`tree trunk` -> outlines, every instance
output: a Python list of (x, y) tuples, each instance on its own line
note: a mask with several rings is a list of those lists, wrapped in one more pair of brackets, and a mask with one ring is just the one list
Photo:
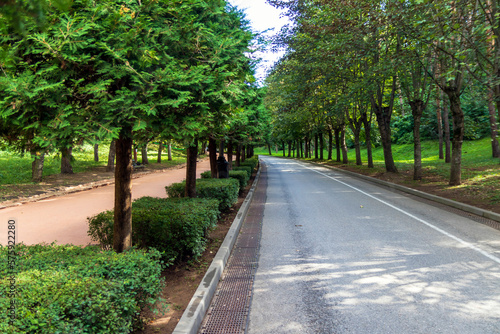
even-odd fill
[(409, 101), (409, 103), (411, 108), (414, 121), (413, 133), (414, 135), (414, 172), (413, 179), (418, 181), (422, 179), (422, 159), (421, 148), (420, 131), (421, 119), (423, 112), (424, 106), (424, 102), (421, 100)]
[(309, 150), (310, 152), (309, 143), (309, 139), (306, 135), (305, 140), (305, 145), (304, 143), (305, 149), (305, 158), (308, 159), (309, 157)]
[(218, 178), (217, 163), (216, 142), (214, 138), (209, 138), (208, 144), (209, 156), (211, 174), (212, 179), (213, 178)]
[(106, 169), (107, 170), (105, 171), (112, 172), (116, 169), (115, 168), (114, 164), (116, 152), (116, 140), (112, 140), (112, 143), (111, 141), (108, 157), (108, 161)]
[(144, 143), (146, 144), (141, 148), (142, 162), (142, 164), (149, 164), (149, 162), (147, 154), (147, 149), (148, 143)]
[(94, 147), (94, 160), (95, 162), (99, 162), (99, 144), (95, 144)]
[(340, 137), (341, 141), (342, 157), (342, 163), (344, 164), (348, 164), (348, 152), (346, 142), (346, 129), (344, 125), (341, 129)]
[(438, 129), (439, 149), (439, 159), (444, 159), (443, 144), (443, 124), (441, 108), (441, 101), (443, 92), (441, 91), (440, 95), (437, 95), (436, 100), (436, 107), (437, 125)]
[(448, 105), (444, 100), (443, 103), (443, 120), (444, 132), (445, 154), (445, 163), (450, 163), (451, 161), (451, 154), (450, 135), (450, 131), (449, 116)]
[(291, 141), (288, 141), (288, 156), (290, 159), (291, 155)]
[(162, 141), (160, 141), (158, 149), (157, 163), (161, 163), (162, 159), (162, 155), (163, 145)]
[(375, 104), (374, 109), (379, 127), (380, 134), (383, 148), (385, 167), (387, 172), (397, 173), (398, 171), (394, 162), (392, 151), (392, 144), (391, 135), (390, 120), (391, 112), (390, 107), (384, 107), (376, 105)]
[(121, 130), (119, 138), (116, 141), (116, 157), (115, 180), (115, 193), (113, 239), (113, 244), (114, 250), (118, 253), (128, 250), (132, 245), (132, 198), (131, 194), (132, 188), (132, 163), (131, 159), (132, 147), (132, 127), (126, 127)]
[(241, 145), (239, 144), (237, 145), (236, 154), (236, 167), (239, 167), (241, 162)]
[(333, 137), (332, 130), (328, 130), (328, 160), (332, 160), (333, 146)]
[(340, 128), (336, 128), (338, 129), (335, 129), (335, 133), (336, 149), (336, 160), (337, 162), (341, 162), (341, 153), (340, 132)]
[(267, 144), (268, 148), (268, 152), (271, 157), (272, 155), (271, 144), (269, 143)]
[(221, 139), (219, 143), (219, 157), (222, 157), (220, 156), (224, 157), (224, 140)]
[(73, 170), (71, 162), (72, 156), (72, 147), (68, 148), (62, 148), (61, 151), (61, 174), (73, 174)]
[[(186, 197), (192, 198), (196, 198), (196, 172), (198, 152), (198, 145), (197, 140), (193, 140), (195, 141), (187, 148), (187, 159), (186, 180), (186, 184), (185, 193)], [(215, 154), (215, 149), (213, 151)]]
[(242, 152), (241, 150), (241, 157), (240, 155), (241, 162), (244, 162), (246, 158), (246, 147), (247, 146), (243, 145), (241, 147)]
[(229, 170), (232, 170), (233, 156), (233, 143), (230, 139), (227, 145), (227, 151), (228, 159), (227, 159), (229, 166)]
[(172, 161), (172, 145), (170, 140), (168, 143), (168, 161)]
[(282, 141), (282, 147), (283, 157), (286, 157), (286, 152), (285, 143), (286, 142)]
[(369, 121), (367, 117), (363, 120), (365, 131), (365, 135), (367, 150), (367, 158), (368, 168), (374, 168), (372, 151), (371, 136), (371, 115)]
[(492, 158), (496, 158), (500, 157), (500, 148), (498, 140), (498, 130), (496, 118), (496, 112), (494, 104), (494, 97), (493, 92), (490, 91), (488, 94), (488, 105), (490, 125), (490, 130), (492, 150)]
[(318, 146), (319, 142), (319, 136), (316, 134), (314, 138), (315, 142), (315, 149), (314, 151), (316, 161), (319, 157), (318, 153), (319, 145)]
[(32, 182), (41, 182), (43, 177), (43, 173), (44, 161), (45, 153), (41, 153), (36, 151), (37, 150), (31, 150), (31, 155), (34, 160), (32, 163)]
[(319, 136), (319, 144), (320, 156), (320, 160), (324, 160), (324, 142), (323, 133), (320, 133)]
[(356, 161), (356, 165), (362, 165), (361, 153), (360, 142), (360, 128), (356, 128), (356, 131), (354, 131), (354, 141), (355, 151)]
[(460, 93), (458, 89), (454, 87), (446, 87), (444, 92), (448, 95), (450, 102), (450, 109), (452, 113), (453, 125), (452, 154), (451, 159), (450, 180), (449, 184), (452, 186), (461, 185), (461, 169), (462, 147), (464, 132), (464, 115), (461, 108)]
[(134, 145), (133, 152), (134, 162), (137, 163), (138, 161), (137, 151), (137, 147), (138, 146)]

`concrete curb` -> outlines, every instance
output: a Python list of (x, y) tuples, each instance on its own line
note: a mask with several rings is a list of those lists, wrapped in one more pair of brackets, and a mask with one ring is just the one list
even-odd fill
[(396, 190), (400, 191), (445, 205), (492, 220), (500, 222), (500, 214), (495, 213), (487, 210), (482, 209), (466, 204), (434, 195), (400, 185), (381, 180), (368, 176), (345, 170), (332, 166), (325, 165), (313, 162), (309, 162), (317, 166), (325, 167), (350, 176), (358, 178)]
[(241, 227), (252, 201), (260, 174), (260, 165), (259, 169), (252, 185), (230, 228), (224, 240), (200, 284), (183, 314), (179, 322), (175, 328), (172, 334), (195, 334), (198, 332), (205, 315), (208, 309), (220, 279), (237, 238)]

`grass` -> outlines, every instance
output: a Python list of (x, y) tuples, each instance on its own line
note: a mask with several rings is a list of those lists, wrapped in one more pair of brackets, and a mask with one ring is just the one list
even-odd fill
[[(18, 152), (4, 151), (0, 151), (0, 185), (8, 185), (33, 184), (31, 181), (31, 164), (32, 160), (29, 154), (22, 156)], [(93, 146), (89, 144), (74, 148), (73, 153), (74, 160), (72, 163), (74, 173), (80, 173), (88, 171), (96, 167), (103, 167), (107, 165), (109, 149), (109, 142), (99, 146), (99, 162), (94, 162), (94, 155)], [(162, 168), (176, 165), (185, 162), (185, 155), (182, 151), (172, 150), (173, 160), (168, 162), (168, 155), (165, 149), (162, 153), (162, 161), (161, 165), (157, 163), (157, 152), (153, 151), (157, 149), (157, 145), (152, 145), (148, 150), (148, 158), (152, 168)], [(60, 166), (61, 160), (60, 153), (53, 153), (45, 156), (43, 175), (44, 177), (60, 173)], [(141, 152), (138, 152), (138, 161), (142, 160)]]
[[(439, 159), (438, 141), (428, 141), (422, 142), (422, 154), (423, 180), (419, 182), (412, 180), (413, 170), (413, 144), (397, 145), (392, 145), (393, 156), (397, 167), (400, 173), (408, 175), (401, 183), (411, 186), (416, 185), (421, 186), (427, 183), (439, 184), (443, 191), (455, 191), (455, 196), (470, 196), (472, 201), (475, 196), (477, 201), (482, 201), (494, 205), (500, 204), (500, 160), (491, 156), (491, 142), (489, 137), (474, 141), (464, 141), (462, 151), (462, 185), (453, 187), (448, 185), (450, 170), (450, 165)], [(374, 168), (370, 169), (366, 166), (367, 162), (366, 148), (361, 151), (363, 166), (355, 166), (355, 149), (350, 149), (348, 153), (349, 163), (346, 167), (356, 170), (362, 173), (372, 175), (385, 173), (385, 167), (382, 147), (372, 149)], [(269, 155), (265, 147), (254, 150), (256, 154)], [(274, 156), (283, 156), (283, 151), (273, 151)], [(333, 164), (342, 165), (334, 161), (328, 161)], [(337, 152), (334, 150), (334, 160)], [(325, 150), (324, 157), (328, 156)], [(316, 159), (304, 159), (313, 161)]]

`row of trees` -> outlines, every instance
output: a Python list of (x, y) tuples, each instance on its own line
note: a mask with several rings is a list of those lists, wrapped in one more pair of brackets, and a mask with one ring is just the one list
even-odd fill
[(465, 90), (484, 93), (488, 105), (493, 157), (500, 157), (500, 149), (497, 138), (497, 125), (500, 106), (500, 27), (497, 1), (487, 0), (470, 1), (462, 0), (407, 0), (347, 0), (339, 1), (317, 0), (268, 0), (271, 4), (285, 9), (294, 23), (293, 28), (282, 31), (275, 42), (288, 47), (288, 53), (276, 66), (268, 79), (269, 93), (266, 104), (274, 113), (276, 136), (287, 141), (309, 142), (328, 131), (331, 143), (333, 130), (346, 159), (345, 134), (347, 127), (353, 133), (357, 164), (361, 164), (360, 148), (360, 134), (364, 132), (368, 153), (368, 166), (372, 167), (371, 149), (372, 125), (375, 121), (384, 153), (386, 171), (397, 172), (391, 148), (392, 140), (391, 123), (396, 103), (408, 105), (413, 119), (414, 157), (414, 180), (422, 179), (420, 144), (420, 123), (430, 101), (436, 101), (439, 138), (446, 143), (451, 142), (451, 154), (446, 158), (451, 164), (449, 185), (459, 185), (461, 181), (461, 157), (465, 128), (462, 95)]
[(256, 104), (262, 94), (254, 84), (252, 61), (247, 57), (253, 36), (241, 14), (224, 0), (182, 0), (167, 1), (145, 0), (102, 1), (74, 0), (69, 8), (56, 4), (65, 2), (33, 1), (29, 4), (42, 4), (43, 15), (34, 13), (37, 19), (31, 20), (32, 10), (18, 11), (20, 17), (4, 11), (0, 15), (0, 132), (3, 138), (20, 151), (32, 152), (34, 177), (40, 174), (44, 153), (59, 149), (64, 160), (69, 161), (72, 147), (83, 140), (97, 143), (105, 139), (113, 139), (116, 151), (115, 190), (114, 248), (118, 253), (131, 247), (131, 200), (132, 146), (133, 140), (145, 143), (154, 139), (182, 142), (187, 148), (188, 161), (186, 189), (187, 196), (196, 197), (195, 184), (198, 140), (206, 138), (217, 139), (228, 138), (242, 145), (251, 144), (255, 138), (246, 128), (262, 113)]

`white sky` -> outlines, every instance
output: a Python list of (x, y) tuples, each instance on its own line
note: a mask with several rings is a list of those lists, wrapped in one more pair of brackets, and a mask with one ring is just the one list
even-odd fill
[[(266, 3), (266, 0), (227, 0), (230, 4), (244, 10), (246, 17), (250, 21), (253, 32), (260, 33), (269, 29), (273, 29), (264, 34), (267, 36), (271, 36), (279, 32), (282, 26), (288, 23), (288, 18), (280, 18), (281, 11)], [(269, 50), (262, 53), (256, 53), (257, 58), (263, 58), (256, 70), (256, 76), (258, 81), (261, 82), (265, 77), (267, 72), (278, 59), (282, 56), (284, 52), (274, 53)]]

